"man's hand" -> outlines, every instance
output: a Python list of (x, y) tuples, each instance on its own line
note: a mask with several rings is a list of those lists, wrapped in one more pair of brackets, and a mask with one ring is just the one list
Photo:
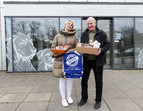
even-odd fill
[(101, 52), (101, 48), (98, 48), (98, 52), (94, 55), (98, 56)]

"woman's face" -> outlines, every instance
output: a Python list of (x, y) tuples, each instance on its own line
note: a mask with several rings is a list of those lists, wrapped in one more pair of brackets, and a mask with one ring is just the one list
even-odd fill
[(73, 29), (73, 25), (72, 22), (67, 22), (65, 25), (65, 30), (70, 31)]

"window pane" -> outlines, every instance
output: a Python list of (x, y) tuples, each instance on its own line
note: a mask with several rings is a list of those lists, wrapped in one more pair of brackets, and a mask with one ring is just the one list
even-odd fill
[(11, 30), (11, 18), (6, 18), (6, 56), (7, 66), (7, 70), (8, 72), (12, 72), (13, 70), (12, 57), (12, 43)]
[(117, 69), (126, 69), (133, 68), (133, 61), (134, 53), (133, 36), (133, 18), (115, 18), (114, 23), (114, 68)]
[(13, 50), (14, 62), (13, 60), (14, 66), (14, 71), (52, 71), (53, 65), (53, 59), (51, 56), (51, 52), (50, 50), (52, 42), (54, 37), (57, 33), (59, 29), (59, 25), (58, 18), (13, 18)]
[[(111, 25), (111, 20), (97, 20), (97, 27), (102, 30), (106, 33), (109, 41), (110, 41), (110, 40), (111, 34), (110, 36), (111, 32), (111, 27), (110, 23)], [(103, 67), (106, 68), (111, 68), (111, 64), (110, 55), (110, 50), (108, 50), (106, 54), (107, 62), (107, 64)]]
[(142, 31), (143, 23), (143, 18), (136, 18), (135, 21), (135, 67), (139, 68), (143, 68), (143, 29)]
[(77, 30), (76, 35), (78, 38), (80, 42), (81, 32), (81, 18), (60, 18), (60, 29), (63, 29), (64, 27), (64, 23), (68, 20), (70, 19), (71, 20), (74, 22), (74, 29), (76, 29)]

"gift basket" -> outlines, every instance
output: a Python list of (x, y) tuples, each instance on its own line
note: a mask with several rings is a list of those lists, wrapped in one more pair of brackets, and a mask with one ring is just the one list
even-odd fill
[(90, 43), (78, 43), (76, 47), (76, 51), (80, 53), (92, 54), (96, 54), (98, 52), (98, 48), (100, 48), (100, 43), (99, 42), (95, 40), (93, 43), (91, 39), (89, 42)]
[(66, 45), (62, 46), (56, 46), (55, 48), (51, 48), (52, 53), (57, 54), (62, 54), (66, 53), (66, 52), (68, 48), (68, 46)]

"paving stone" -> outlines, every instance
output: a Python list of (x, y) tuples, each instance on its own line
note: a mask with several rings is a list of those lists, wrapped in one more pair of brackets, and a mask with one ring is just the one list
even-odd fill
[(3, 95), (4, 94), (0, 94), (0, 99)]
[[(138, 88), (143, 89), (143, 81), (141, 82), (136, 82), (135, 84)], [(142, 80), (143, 80), (143, 79), (142, 78)]]
[(15, 110), (19, 104), (20, 103), (10, 103), (8, 104), (0, 104), (0, 111), (15, 111)]
[(120, 91), (122, 90), (116, 89), (109, 89), (111, 90), (107, 89), (104, 89), (103, 92), (103, 96), (106, 100), (106, 98), (115, 99), (116, 98), (117, 99), (121, 98), (122, 99), (127, 99), (129, 97), (127, 96), (122, 92)]
[(41, 102), (39, 101), (43, 102), (46, 101), (50, 101), (51, 95), (51, 93), (30, 93), (26, 98), (24, 101), (25, 102), (36, 102), (34, 101)]
[(52, 102), (61, 101), (60, 91), (59, 93), (53, 92), (51, 99)]
[(123, 92), (131, 98), (133, 99), (138, 98), (143, 98), (143, 90), (141, 89), (135, 88), (137, 89), (122, 89), (122, 93)]
[(23, 103), (18, 107), (16, 111), (47, 111), (48, 105), (50, 103), (46, 102), (33, 102), (29, 103)]
[(7, 94), (3, 95), (0, 99), (0, 103), (11, 102), (22, 102), (24, 98), (25, 98), (27, 94)]
[(133, 99), (133, 100), (139, 107), (143, 109), (143, 98), (136, 98), (138, 99)]
[(24, 86), (22, 87), (31, 86), (37, 86), (39, 83), (39, 81), (22, 81), (21, 83), (14, 85), (17, 86)]
[(38, 85), (39, 86), (48, 86), (46, 85), (50, 86), (52, 86), (55, 85), (57, 79), (58, 80), (56, 77), (55, 79), (49, 78), (52, 80), (48, 81), (48, 79), (46, 80), (41, 80)]
[(22, 87), (18, 86), (20, 87), (15, 87), (10, 91), (7, 93), (23, 93), (30, 92), (31, 91), (33, 87), (28, 86), (30, 87)]
[(103, 85), (103, 89), (109, 89), (107, 90), (114, 89), (118, 89), (118, 87), (114, 84), (111, 82), (105, 82), (104, 80)]
[(12, 89), (14, 87), (0, 87), (0, 93), (4, 94), (5, 93)]
[(132, 90), (137, 88), (138, 87), (133, 84), (126, 81), (126, 82), (115, 83), (115, 84), (119, 89), (123, 89), (128, 90), (128, 89)]
[[(48, 111), (79, 111), (77, 105), (77, 103), (75, 102), (72, 104), (68, 106), (70, 107), (63, 107), (60, 101), (56, 101), (58, 102), (55, 101), (54, 102), (50, 102), (48, 109)], [(90, 111), (89, 109), (88, 111)]]
[(107, 99), (105, 100), (109, 107), (110, 107), (111, 111), (142, 111), (142, 109), (141, 108), (136, 105), (138, 104), (135, 104), (132, 100), (128, 99)]
[(32, 91), (32, 93), (43, 93), (52, 92), (54, 90), (54, 86), (44, 85), (46, 86), (40, 85), (41, 86), (37, 85), (39, 86), (35, 86)]

